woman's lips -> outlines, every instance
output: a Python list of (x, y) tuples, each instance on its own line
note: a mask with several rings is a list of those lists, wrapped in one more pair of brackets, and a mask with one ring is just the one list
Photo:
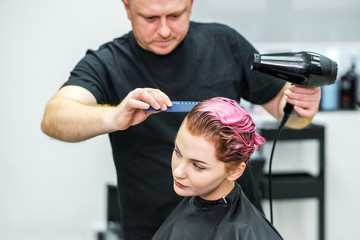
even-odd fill
[(176, 186), (180, 188), (185, 188), (185, 186), (178, 182), (179, 181), (174, 180)]

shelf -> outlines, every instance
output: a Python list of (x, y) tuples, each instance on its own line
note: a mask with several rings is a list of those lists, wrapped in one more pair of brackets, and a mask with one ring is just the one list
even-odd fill
[[(288, 199), (311, 198), (317, 198), (319, 202), (318, 218), (319, 224), (319, 240), (324, 240), (325, 226), (325, 170), (325, 128), (323, 125), (315, 124), (310, 124), (310, 125), (300, 130), (296, 130), (285, 127), (281, 130), (278, 141), (295, 140), (303, 141), (301, 140), (315, 139), (319, 141), (318, 162), (319, 160), (319, 174), (315, 176), (305, 172), (291, 172), (272, 174), (272, 199)], [(257, 126), (259, 127), (259, 134), (265, 138), (268, 141), (274, 140), (278, 132), (278, 123), (267, 123), (265, 122)], [(265, 173), (260, 182), (260, 189), (263, 199), (269, 199), (269, 176)]]
[[(290, 174), (272, 174), (272, 197), (275, 199), (307, 198), (322, 197), (324, 196), (319, 196), (323, 191), (324, 186), (322, 178), (316, 177), (306, 173), (294, 173)], [(269, 198), (268, 193), (268, 175), (265, 175), (261, 182), (261, 192), (263, 198)]]

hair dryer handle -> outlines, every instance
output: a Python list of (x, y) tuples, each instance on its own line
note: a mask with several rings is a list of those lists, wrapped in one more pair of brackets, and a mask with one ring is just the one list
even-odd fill
[(279, 128), (280, 130), (284, 126), (288, 119), (291, 114), (295, 113), (294, 109), (294, 105), (290, 104), (291, 103), (286, 103), (286, 104), (283, 110), (284, 111), (284, 115), (280, 123)]
[(295, 112), (294, 111), (293, 108), (294, 110), (294, 105), (290, 104), (291, 103), (286, 103), (285, 108), (284, 106), (284, 110), (283, 108), (285, 114), (289, 114), (289, 115)]

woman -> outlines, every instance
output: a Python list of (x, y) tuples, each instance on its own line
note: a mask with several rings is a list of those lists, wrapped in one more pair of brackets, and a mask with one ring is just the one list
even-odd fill
[(261, 213), (251, 204), (244, 194), (240, 186), (234, 181), (242, 175), (250, 157), (255, 150), (255, 146), (259, 147), (266, 142), (262, 137), (255, 132), (256, 127), (249, 114), (234, 101), (230, 99), (217, 97), (202, 102), (195, 106), (188, 114), (181, 125), (175, 140), (172, 158), (172, 170), (174, 181), (174, 189), (177, 194), (185, 197), (167, 218), (153, 237), (153, 240), (172, 240), (183, 239), (187, 240), (216, 239), (232, 240), (237, 239), (283, 239), (280, 235)]

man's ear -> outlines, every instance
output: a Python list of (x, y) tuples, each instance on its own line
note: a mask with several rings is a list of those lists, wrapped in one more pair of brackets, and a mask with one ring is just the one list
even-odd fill
[(191, 0), (191, 8), (190, 13), (192, 13), (192, 9), (193, 3), (194, 0)]
[(128, 19), (131, 20), (131, 13), (130, 12), (128, 0), (122, 0), (123, 3), (127, 14)]
[(241, 162), (235, 169), (231, 171), (227, 177), (227, 179), (231, 182), (232, 182), (238, 179), (243, 173), (246, 167), (246, 163), (245, 162)]

